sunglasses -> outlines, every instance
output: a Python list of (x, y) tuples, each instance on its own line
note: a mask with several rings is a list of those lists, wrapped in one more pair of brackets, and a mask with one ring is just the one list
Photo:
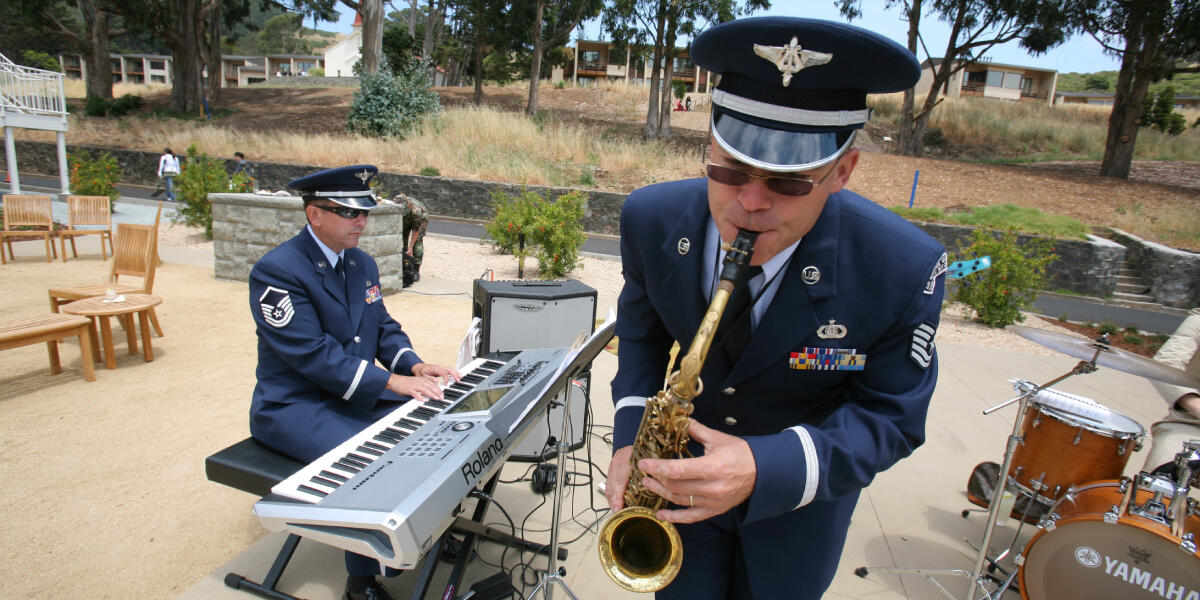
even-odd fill
[(354, 219), (360, 216), (369, 216), (369, 210), (346, 207), (338, 205), (332, 206), (314, 204), (312, 205), (318, 208), (330, 212), (347, 219)]
[(752, 179), (762, 179), (769, 190), (782, 195), (791, 196), (804, 196), (810, 193), (816, 184), (823, 183), (835, 169), (831, 169), (821, 179), (814, 183), (812, 179), (805, 177), (774, 175), (760, 175), (743, 171), (729, 166), (711, 163), (707, 164), (707, 177), (720, 184), (735, 186), (744, 186)]

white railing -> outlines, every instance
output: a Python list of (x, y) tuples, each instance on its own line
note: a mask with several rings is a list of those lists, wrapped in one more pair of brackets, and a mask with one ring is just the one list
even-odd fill
[(28, 67), (15, 64), (0, 53), (0, 113), (13, 112), (34, 115), (65, 117), (67, 113), (61, 73)]

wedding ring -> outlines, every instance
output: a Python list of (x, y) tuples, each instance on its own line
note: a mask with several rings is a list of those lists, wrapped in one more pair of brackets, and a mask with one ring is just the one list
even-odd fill
[(693, 495), (689, 495), (689, 506), (695, 506), (694, 500), (694, 496)]

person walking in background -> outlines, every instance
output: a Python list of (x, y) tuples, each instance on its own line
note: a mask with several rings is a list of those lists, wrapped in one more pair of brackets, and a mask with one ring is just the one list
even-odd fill
[(256, 177), (256, 172), (254, 166), (246, 158), (243, 152), (238, 151), (234, 153), (235, 159), (235, 164), (234, 169), (231, 175), (231, 189), (234, 188), (232, 179), (240, 174), (249, 179), (251, 191), (257, 191), (258, 187)]
[(164, 149), (164, 153), (160, 157), (157, 171), (157, 175), (163, 183), (163, 187), (167, 200), (174, 201), (176, 198), (173, 183), (174, 178), (181, 172), (180, 162), (169, 147)]
[(419, 272), (423, 259), (423, 239), (426, 234), (428, 226), (428, 209), (422, 202), (400, 193), (393, 201), (404, 208), (402, 223), (402, 236), (405, 246), (405, 262), (403, 283), (405, 287), (420, 280)]

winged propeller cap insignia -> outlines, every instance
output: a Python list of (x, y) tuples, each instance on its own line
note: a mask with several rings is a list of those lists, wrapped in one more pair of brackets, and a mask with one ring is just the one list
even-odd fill
[(772, 46), (756, 44), (752, 47), (757, 55), (775, 64), (782, 74), (782, 84), (784, 88), (788, 86), (794, 74), (808, 67), (826, 64), (832, 60), (833, 54), (804, 49), (799, 45), (797, 36), (793, 36), (789, 44), (785, 46)]

